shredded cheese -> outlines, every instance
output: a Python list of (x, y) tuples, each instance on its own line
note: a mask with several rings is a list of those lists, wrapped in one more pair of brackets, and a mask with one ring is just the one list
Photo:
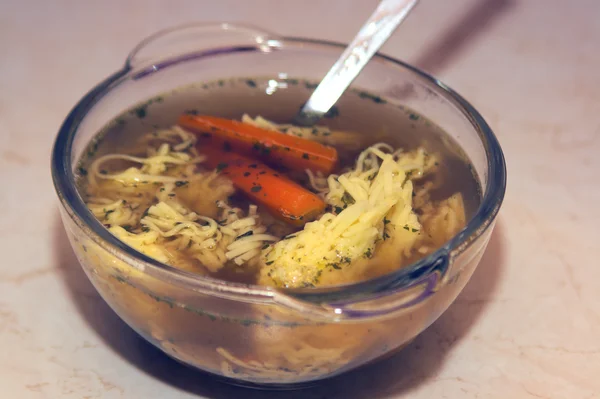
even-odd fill
[[(340, 269), (349, 265), (360, 257), (373, 252), (377, 242), (395, 236), (402, 236), (404, 247), (411, 247), (417, 239), (421, 226), (412, 208), (413, 185), (408, 176), (422, 175), (434, 163), (423, 149), (404, 156), (401, 151), (394, 152), (388, 144), (376, 144), (361, 153), (354, 169), (337, 176), (329, 176), (327, 180), (328, 188), (324, 199), (334, 209), (316, 221), (306, 224), (303, 230), (285, 238), (263, 252), (265, 267), (261, 272), (261, 280), (278, 286), (291, 287), (311, 286), (317, 283), (322, 272), (327, 268)], [(402, 229), (413, 234), (396, 234), (397, 229)]]

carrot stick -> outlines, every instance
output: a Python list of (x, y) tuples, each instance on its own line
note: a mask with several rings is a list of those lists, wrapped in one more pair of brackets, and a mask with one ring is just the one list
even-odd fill
[(265, 129), (241, 122), (233, 120), (210, 116), (197, 116), (184, 114), (177, 120), (180, 126), (197, 134), (200, 142), (209, 143), (222, 148), (226, 151), (232, 151), (254, 157), (259, 157), (267, 162), (283, 166), (296, 171), (303, 171), (309, 169), (315, 172), (321, 171), (326, 175), (331, 173), (338, 161), (338, 155), (336, 149), (311, 140), (289, 135), (279, 132)]
[(230, 179), (237, 188), (242, 191), (253, 201), (264, 206), (275, 216), (291, 224), (300, 226), (318, 216), (325, 209), (325, 203), (320, 197), (311, 192), (262, 163), (232, 152), (225, 152), (215, 148), (203, 146), (199, 149), (206, 158), (205, 165), (216, 169), (223, 175)]

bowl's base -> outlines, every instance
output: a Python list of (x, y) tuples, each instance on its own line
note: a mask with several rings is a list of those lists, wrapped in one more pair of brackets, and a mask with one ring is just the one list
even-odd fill
[(217, 381), (225, 384), (248, 389), (268, 391), (289, 391), (309, 389), (316, 387), (347, 372), (366, 367), (378, 362), (389, 358), (401, 351), (415, 339), (413, 338), (392, 351), (374, 359), (367, 363), (352, 369), (346, 370), (342, 373), (329, 376), (310, 381), (287, 383), (260, 383), (241, 380), (213, 373), (196, 367), (186, 363), (176, 358), (165, 352), (163, 353), (174, 360), (183, 365), (194, 370), (202, 373), (213, 378)]

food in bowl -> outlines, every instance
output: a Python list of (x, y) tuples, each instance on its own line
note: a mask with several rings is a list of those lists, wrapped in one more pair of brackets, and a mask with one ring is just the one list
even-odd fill
[[(461, 230), (480, 201), (480, 190), (469, 161), (454, 142), (430, 121), (413, 113), (409, 117), (418, 144), (409, 146), (402, 143), (403, 133), (394, 131), (335, 131), (326, 126), (306, 127), (275, 123), (262, 117), (245, 115), (242, 102), (239, 109), (227, 111), (239, 114), (240, 120), (199, 114), (202, 109), (182, 113), (174, 126), (150, 128), (131, 145), (122, 144), (129, 135), (123, 114), (109, 125), (119, 127), (119, 134), (106, 135), (94, 140), (79, 168), (82, 173), (80, 183), (88, 208), (115, 236), (133, 248), (161, 262), (183, 270), (228, 281), (287, 288), (320, 287), (353, 283), (383, 275), (428, 255)], [(251, 80), (257, 86), (268, 78), (206, 83), (205, 101), (216, 100), (236, 89), (241, 93), (260, 89), (242, 84)], [(287, 90), (276, 97), (297, 95), (291, 90)], [(355, 102), (368, 94), (353, 94)], [(160, 101), (169, 101), (169, 94), (163, 94)]]
[[(479, 114), (463, 99), (431, 77), (403, 63), (376, 55), (318, 128), (305, 130), (287, 125), (344, 47), (337, 44), (271, 36), (248, 28), (192, 25), (163, 32), (143, 42), (130, 56), (124, 67), (85, 95), (68, 116), (57, 137), (52, 160), (52, 172), (68, 237), (86, 274), (102, 297), (128, 325), (166, 354), (186, 364), (237, 384), (277, 388), (299, 387), (352, 369), (394, 352), (408, 343), (442, 314), (466, 284), (483, 254), (502, 200), (505, 184), (505, 165), (498, 142)], [(244, 139), (225, 144), (224, 133), (247, 133), (257, 125), (265, 136), (293, 141), (302, 133), (301, 147), (282, 157), (271, 144)], [(378, 179), (390, 179), (397, 190), (377, 191)], [(219, 136), (206, 131), (206, 121), (221, 122)], [(403, 206), (403, 215), (391, 212)]]
[[(194, 88), (181, 88), (140, 104), (115, 118), (90, 143), (79, 164), (78, 185), (91, 212), (115, 236), (134, 249), (158, 261), (187, 272), (231, 282), (287, 288), (315, 288), (354, 283), (384, 275), (428, 255), (462, 229), (480, 202), (480, 189), (468, 159), (450, 137), (430, 121), (412, 111), (379, 101), (378, 107), (394, 116), (404, 128), (352, 130), (353, 125), (340, 114), (315, 127), (304, 128), (245, 114), (245, 100), (254, 98), (269, 79), (246, 78), (206, 83), (195, 103), (224, 103), (235, 92), (238, 106), (226, 105), (225, 116), (203, 116), (201, 107), (181, 109), (173, 126), (151, 125), (151, 117)], [(293, 324), (256, 331), (245, 338), (242, 350), (231, 342), (237, 337), (224, 334), (226, 343), (207, 345), (206, 359), (213, 358), (226, 376), (241, 378), (265, 378), (274, 383), (294, 375), (302, 379), (345, 364), (354, 354), (351, 346), (372, 336), (391, 334), (390, 327), (356, 328), (350, 338), (342, 326), (328, 329), (288, 332)], [(159, 321), (151, 335), (160, 337), (161, 345), (175, 348), (197, 332), (182, 316), (171, 317), (167, 312)], [(153, 297), (143, 290), (128, 293), (122, 302), (133, 313), (148, 317), (148, 301), (169, 303), (172, 313), (180, 312), (168, 297)], [(295, 96), (305, 96), (311, 85), (280, 91), (268, 101), (292, 101)], [(365, 105), (365, 92), (349, 92), (345, 97), (344, 110)], [(135, 287), (116, 267), (119, 296)], [(180, 327), (177, 335), (157, 333), (163, 324)], [(295, 339), (294, 347), (277, 341)], [(270, 118), (279, 120), (276, 109), (271, 109)], [(333, 122), (345, 130), (327, 127)], [(344, 348), (332, 343), (342, 340)]]

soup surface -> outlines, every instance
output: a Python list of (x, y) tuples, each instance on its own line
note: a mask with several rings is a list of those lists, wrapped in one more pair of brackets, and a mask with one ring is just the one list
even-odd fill
[(79, 165), (79, 187), (90, 210), (114, 235), (133, 248), (173, 267), (230, 281), (285, 287), (315, 287), (352, 283), (391, 272), (429, 254), (461, 230), (477, 208), (481, 195), (472, 167), (455, 143), (433, 123), (408, 109), (365, 92), (348, 91), (317, 128), (299, 128), (288, 123), (315, 86), (301, 80), (245, 79), (221, 80), (182, 88), (152, 99), (118, 116), (91, 142)]

